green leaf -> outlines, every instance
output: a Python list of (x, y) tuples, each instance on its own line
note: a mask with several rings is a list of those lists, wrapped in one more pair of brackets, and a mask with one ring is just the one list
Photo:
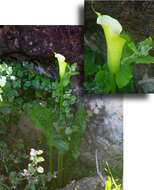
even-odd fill
[(123, 64), (125, 65), (122, 65), (118, 73), (117, 73), (115, 77), (117, 86), (119, 87), (117, 88), (122, 88), (126, 86), (127, 84), (128, 86), (128, 84), (133, 77), (132, 72), (129, 65)]
[(65, 130), (65, 134), (68, 135), (72, 134), (72, 129), (69, 127), (68, 126)]
[(108, 176), (107, 179), (105, 187), (105, 190), (113, 190), (111, 189), (112, 187), (112, 182), (111, 177)]
[(22, 78), (24, 74), (22, 70), (20, 71), (19, 69), (17, 72), (17, 76), (21, 78)]
[(29, 88), (31, 85), (31, 81), (26, 81), (24, 85), (24, 87)]
[(7, 75), (11, 75), (13, 71), (12, 72), (12, 67), (8, 67), (6, 71)]
[(151, 62), (152, 63), (154, 62), (152, 56), (149, 56), (149, 52), (152, 48), (152, 38), (150, 37), (141, 42), (137, 44), (137, 47), (133, 41), (129, 41), (126, 45), (123, 52), (123, 55), (121, 63), (124, 64), (137, 64), (135, 63), (140, 64), (138, 63), (145, 64), (143, 63), (147, 64)]
[(64, 153), (68, 151), (69, 149), (69, 144), (62, 140), (63, 139), (57, 138), (56, 140), (56, 137), (53, 141), (53, 145), (62, 153)]
[(13, 81), (13, 88), (21, 88), (21, 81)]
[(73, 149), (71, 153), (73, 158), (76, 160), (79, 158), (80, 154), (80, 147), (77, 147)]
[(64, 74), (64, 77), (62, 81), (61, 80), (63, 87), (69, 86), (68, 85), (70, 82), (69, 78), (67, 78)]
[(95, 79), (98, 85), (98, 88), (103, 92), (108, 93), (114, 91), (115, 87), (114, 79), (112, 73), (108, 72), (110, 71), (105, 70), (101, 70), (98, 72), (97, 73), (95, 77)]
[(138, 51), (136, 46), (134, 42), (132, 41), (127, 44), (130, 49), (135, 53), (138, 54)]
[(73, 158), (73, 159), (77, 159), (80, 154), (80, 146), (82, 138), (85, 132), (87, 126), (86, 123), (86, 113), (85, 109), (83, 105), (79, 105), (79, 106), (76, 113), (75, 112), (75, 116), (72, 122), (70, 127), (72, 130), (70, 145), (70, 153)]
[(43, 107), (39, 105), (35, 105), (37, 106), (32, 106), (34, 107), (30, 110), (28, 110), (28, 115), (30, 118), (34, 126), (35, 127), (39, 129), (43, 132), (45, 133), (48, 129), (49, 130), (51, 129), (48, 127), (52, 121), (52, 113), (51, 109), (44, 107)]
[(136, 58), (136, 59), (135, 63), (138, 64), (153, 64), (154, 62), (154, 57), (149, 55), (148, 56), (144, 56)]
[(94, 74), (97, 70), (97, 65), (95, 65), (95, 56), (94, 52), (93, 52), (88, 48), (86, 48), (85, 56), (84, 61), (85, 59), (84, 66), (84, 71), (86, 76), (88, 76)]
[(146, 56), (150, 53), (149, 52), (152, 48), (152, 38), (150, 37), (148, 38), (147, 38), (143, 41), (139, 43), (137, 48), (140, 55), (145, 56)]

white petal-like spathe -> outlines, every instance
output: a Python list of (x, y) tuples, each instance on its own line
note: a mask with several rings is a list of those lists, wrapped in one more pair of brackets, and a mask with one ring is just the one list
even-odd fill
[(65, 57), (62, 55), (58, 53), (55, 53), (55, 57), (59, 60), (57, 61), (65, 61)]
[(112, 32), (119, 35), (122, 31), (122, 27), (118, 20), (115, 19), (110, 16), (106, 15), (101, 15), (97, 17), (97, 24), (99, 24), (103, 26), (104, 27), (105, 26), (109, 27)]

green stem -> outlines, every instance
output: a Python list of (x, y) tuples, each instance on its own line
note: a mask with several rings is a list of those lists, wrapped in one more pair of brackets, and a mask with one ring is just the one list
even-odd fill
[(114, 94), (115, 93), (117, 89), (116, 85), (115, 74), (111, 73), (110, 72), (112, 79), (112, 86), (111, 93)]
[(116, 92), (117, 87), (116, 86), (115, 80), (114, 79), (114, 84), (112, 89), (111, 92), (113, 94), (117, 93)]
[(2, 183), (0, 183), (0, 186), (5, 188), (9, 190), (11, 189), (6, 185)]
[(63, 108), (63, 97), (64, 93), (63, 84), (63, 80), (61, 80), (60, 83), (60, 120), (62, 118)]
[(61, 188), (63, 184), (63, 155), (64, 154), (60, 153), (58, 155), (58, 184)]
[(48, 158), (49, 156), (49, 170), (51, 173), (52, 175), (54, 171), (53, 164), (52, 155), (53, 157), (52, 152), (52, 148), (49, 144), (48, 150), (49, 148)]

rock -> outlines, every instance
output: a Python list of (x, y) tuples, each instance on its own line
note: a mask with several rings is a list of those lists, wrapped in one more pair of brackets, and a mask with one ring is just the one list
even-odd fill
[(154, 78), (150, 78), (148, 79), (140, 80), (138, 83), (139, 86), (142, 92), (147, 93), (153, 93), (154, 91)]
[(154, 13), (153, 15), (154, 9), (154, 2), (152, 1), (133, 1), (135, 0), (128, 1), (124, 0), (125, 1), (97, 1), (89, 2), (91, 1), (86, 1), (85, 6), (85, 25), (86, 33), (94, 33), (95, 30), (99, 31), (101, 28), (97, 26), (96, 21), (96, 16), (92, 9), (92, 4), (94, 8), (98, 12), (109, 15), (119, 20), (123, 27), (124, 31), (128, 31), (130, 35), (137, 40), (143, 39), (150, 36), (153, 38), (154, 36), (154, 24), (153, 26), (154, 18)]
[(154, 73), (154, 66), (153, 64), (143, 65), (145, 64), (137, 65), (139, 64), (135, 65), (134, 64), (133, 69), (135, 85), (135, 91), (139, 93), (153, 93), (154, 91), (153, 81)]
[(102, 190), (102, 185), (100, 180), (99, 177), (87, 177), (85, 178), (84, 178), (76, 182), (77, 181), (73, 181), (72, 183), (68, 185), (64, 188), (58, 190)]
[(41, 143), (42, 139), (42, 135), (40, 131), (34, 127), (30, 119), (27, 115), (28, 114), (22, 113), (18, 123), (16, 127), (18, 130), (16, 135), (18, 138), (22, 138), (23, 141), (26, 142), (27, 145), (31, 145), (35, 146)]
[(122, 100), (120, 97), (112, 96), (104, 97), (106, 96), (100, 96), (90, 95), (85, 97), (85, 100), (88, 111), (90, 116), (88, 124), (88, 126), (85, 137), (82, 144), (81, 151), (81, 159), (87, 163), (88, 162), (95, 166), (95, 154), (96, 148), (98, 151), (98, 159), (100, 163), (104, 166), (106, 161), (107, 161), (112, 169), (116, 169), (117, 171), (122, 172), (123, 164), (123, 118), (122, 111), (123, 113), (122, 104)]
[(81, 64), (83, 60), (82, 61), (83, 55), (83, 26), (1, 26), (0, 29), (0, 56), (17, 54), (18, 52), (18, 57), (22, 56), (23, 55), (32, 58), (40, 59), (44, 60), (44, 64), (48, 58), (49, 61), (53, 55), (53, 52), (61, 53), (62, 54), (66, 57), (69, 62), (76, 62)]

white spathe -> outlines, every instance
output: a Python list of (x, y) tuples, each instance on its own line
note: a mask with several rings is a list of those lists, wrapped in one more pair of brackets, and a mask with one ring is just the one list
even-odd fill
[(105, 26), (109, 27), (112, 32), (118, 35), (122, 32), (122, 27), (118, 20), (115, 19), (110, 16), (106, 15), (99, 15), (97, 18), (97, 24), (102, 25), (100, 26)]
[(60, 61), (65, 61), (65, 57), (62, 55), (58, 53), (55, 53), (55, 58), (59, 59), (57, 60)]
[(61, 79), (64, 77), (65, 71), (67, 66), (67, 62), (65, 62), (65, 57), (62, 55), (58, 53), (55, 53), (55, 58), (57, 58), (59, 67), (59, 75)]

